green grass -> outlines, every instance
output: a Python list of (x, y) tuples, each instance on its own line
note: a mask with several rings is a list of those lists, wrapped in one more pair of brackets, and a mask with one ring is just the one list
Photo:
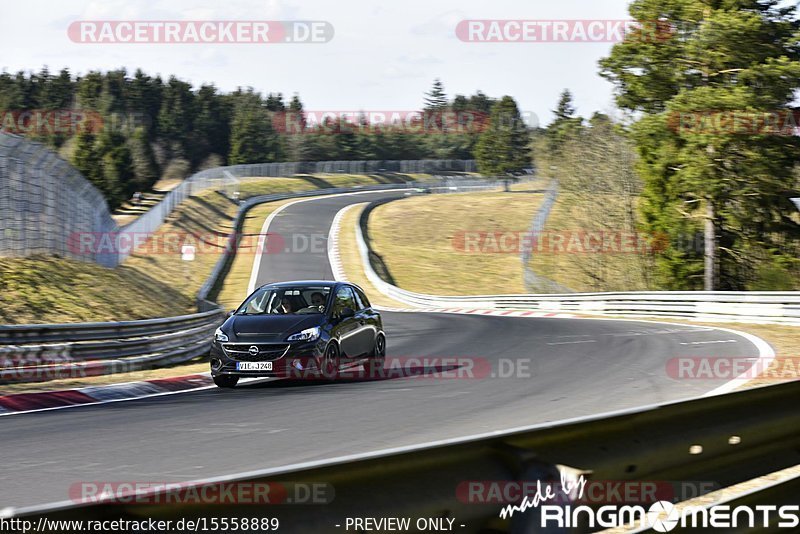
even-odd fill
[[(223, 236), (230, 233), (238, 206), (217, 191), (207, 191), (183, 202), (142, 249), (136, 252), (122, 265), (115, 269), (104, 268), (94, 264), (54, 257), (0, 258), (0, 324), (31, 324), (131, 320), (178, 315), (195, 312), (195, 295), (211, 272), (222, 252)], [(251, 179), (241, 183), (240, 198), (280, 192), (306, 191), (324, 187), (349, 187), (360, 185), (401, 182), (412, 178), (407, 175), (336, 175)], [(253, 254), (245, 254), (236, 260), (230, 279), (225, 281), (220, 297), (224, 305), (233, 305), (245, 295)], [(181, 241), (166, 245), (158, 245), (175, 236), (185, 237), (191, 235), (201, 236), (195, 261), (183, 262), (180, 255)], [(248, 217), (246, 232), (258, 233), (266, 215), (281, 203), (271, 203), (254, 209)]]
[(23, 259), (0, 258), (0, 321), (5, 324), (84, 322), (95, 321), (113, 321), (183, 314), (191, 308), (193, 301), (179, 290), (135, 267), (124, 266), (114, 270), (83, 262), (47, 257), (32, 257)]
[[(529, 265), (534, 272), (578, 292), (649, 290), (654, 287), (650, 277), (653, 270), (653, 256), (645, 253), (608, 251), (602, 252), (592, 252), (591, 247), (597, 240), (587, 242), (585, 237), (588, 232), (600, 232), (604, 235), (615, 238), (635, 235), (635, 230), (625, 223), (627, 210), (625, 200), (619, 196), (607, 194), (586, 195), (567, 192), (561, 192), (545, 225), (545, 234), (539, 249), (534, 249)], [(568, 240), (574, 235), (580, 239), (580, 245), (572, 247), (560, 247), (552, 240), (555, 236)], [(633, 216), (638, 213), (634, 200)]]
[(486, 251), (465, 251), (458, 241), (466, 232), (508, 233), (517, 235), (525, 232), (542, 200), (538, 185), (528, 184), (530, 188), (509, 192), (461, 193), (412, 197), (386, 204), (375, 209), (370, 216), (369, 227), (373, 250), (382, 257), (397, 285), (410, 291), (445, 295), (517, 293), (524, 292), (522, 268), (518, 247), (501, 253)]
[(363, 288), (374, 305), (405, 308), (407, 304), (396, 301), (378, 291), (368, 279), (365, 273), (357, 245), (356, 230), (356, 225), (362, 212), (369, 203), (354, 204), (344, 215), (341, 220), (338, 244), (343, 269), (347, 279)]

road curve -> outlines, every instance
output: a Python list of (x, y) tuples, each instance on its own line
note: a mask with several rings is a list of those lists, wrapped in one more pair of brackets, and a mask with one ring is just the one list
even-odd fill
[[(0, 509), (68, 500), (70, 486), (81, 481), (124, 481), (179, 482), (468, 435), (696, 396), (721, 385), (719, 381), (672, 380), (666, 374), (666, 362), (674, 356), (758, 356), (757, 348), (745, 338), (726, 331), (670, 324), (608, 320), (503, 317), (430, 313), (384, 313), (390, 359), (399, 356), (420, 358), (456, 357), (488, 364), (492, 371), (473, 378), (406, 377), (371, 381), (350, 380), (339, 383), (301, 383), (277, 380), (245, 385), (231, 391), (212, 389), (118, 403), (4, 417), (0, 419), (0, 441), (5, 456), (0, 476)], [(348, 204), (402, 194), (394, 191), (355, 195), (326, 197), (293, 204), (276, 215), (268, 230), (290, 239), (295, 235), (326, 236), (336, 213)], [(264, 255), (257, 271), (258, 282), (310, 278), (332, 278), (326, 252), (318, 248), (299, 252)], [(518, 370), (510, 376), (497, 376), (512, 368)]]

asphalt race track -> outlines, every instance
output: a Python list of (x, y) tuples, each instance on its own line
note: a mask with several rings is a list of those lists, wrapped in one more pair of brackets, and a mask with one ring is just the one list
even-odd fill
[[(470, 315), (384, 312), (389, 357), (419, 357), (424, 376), (328, 383), (273, 380), (227, 390), (211, 389), (119, 403), (0, 417), (0, 442), (4, 464), (0, 474), (0, 507), (21, 507), (68, 500), (70, 485), (83, 481), (186, 481), (443, 439), (580, 416), (701, 395), (723, 384), (719, 381), (673, 380), (665, 372), (668, 359), (678, 356), (759, 356), (756, 347), (743, 337), (725, 331), (646, 322), (577, 319), (517, 318)], [(400, 194), (383, 192), (325, 198), (293, 204), (274, 218), (269, 231), (289, 239), (294, 235), (327, 235), (333, 216), (346, 205)], [(325, 251), (313, 250), (308, 252), (264, 255), (258, 273), (258, 282), (332, 277)], [(426, 369), (425, 357), (455, 357), (489, 364), (492, 371), (472, 378), (436, 378), (436, 360)], [(521, 372), (501, 377), (511, 366)]]

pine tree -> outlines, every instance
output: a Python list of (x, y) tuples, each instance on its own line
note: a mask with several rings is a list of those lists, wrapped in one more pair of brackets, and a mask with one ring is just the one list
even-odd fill
[(265, 106), (268, 111), (273, 112), (281, 112), (285, 111), (286, 107), (284, 103), (283, 97), (282, 93), (269, 93), (266, 100)]
[(230, 152), (230, 119), (231, 111), (223, 98), (217, 93), (217, 89), (212, 85), (203, 85), (196, 93), (194, 101), (194, 110), (193, 129), (190, 135), (191, 143), (188, 155), (191, 162), (195, 166), (212, 155), (218, 155), (223, 158)]
[(572, 93), (566, 88), (561, 94), (556, 108), (553, 112), (555, 116), (554, 121), (547, 127), (548, 144), (548, 148), (553, 155), (557, 155), (567, 139), (574, 137), (580, 130), (584, 120), (576, 115), (576, 110), (574, 106)]
[[(794, 7), (772, 0), (744, 0), (717, 2), (698, 0), (636, 0), (629, 10), (637, 21), (659, 20), (672, 31), (654, 36), (645, 30), (628, 34), (601, 63), (601, 74), (617, 86), (619, 106), (644, 115), (633, 130), (641, 159), (640, 171), (645, 181), (643, 212), (648, 230), (669, 236), (669, 249), (659, 259), (659, 273), (664, 287), (679, 289), (744, 289), (757, 282), (760, 265), (787, 265), (797, 250), (785, 248), (798, 240), (798, 224), (791, 219), (794, 210), (789, 199), (796, 186), (791, 172), (799, 151), (796, 137), (718, 122), (721, 112), (773, 118), (776, 111), (787, 117), (800, 76), (800, 50), (796, 45), (797, 24)], [(684, 246), (697, 231), (703, 233), (704, 251)], [(701, 123), (703, 113), (718, 119)], [(687, 121), (699, 126), (686, 128)]]
[(159, 171), (152, 148), (148, 140), (145, 128), (138, 128), (129, 139), (128, 144), (134, 173), (133, 188), (134, 192), (139, 191), (146, 191), (152, 188), (159, 179)]
[(282, 153), (279, 139), (272, 126), (271, 119), (260, 96), (251, 90), (238, 95), (235, 104), (231, 128), (231, 149), (229, 159), (229, 164), (263, 163), (281, 160)]
[(509, 96), (505, 96), (492, 107), (488, 129), (482, 133), (475, 149), (475, 155), (479, 171), (483, 174), (492, 175), (500, 175), (518, 171), (530, 165), (530, 159), (529, 146), (530, 140), (527, 128), (523, 121), (515, 100)]
[(194, 127), (195, 105), (195, 97), (190, 84), (172, 76), (163, 88), (162, 104), (158, 116), (158, 133), (166, 143), (170, 157), (187, 157), (192, 151), (190, 139)]
[(438, 77), (433, 83), (431, 90), (425, 94), (424, 103), (425, 101), (424, 111), (434, 112), (445, 110), (448, 104), (448, 100), (444, 90), (444, 86)]
[(100, 98), (103, 87), (103, 74), (96, 71), (91, 71), (77, 81), (77, 103), (80, 110), (85, 112), (91, 110), (96, 111), (100, 109)]
[(84, 131), (77, 136), (76, 146), (72, 156), (71, 164), (96, 186), (100, 186), (100, 167), (98, 163), (99, 158), (95, 146), (96, 140), (95, 136), (92, 132)]
[(123, 134), (105, 128), (97, 138), (96, 148), (101, 164), (99, 187), (104, 193), (111, 209), (115, 209), (119, 206), (137, 190), (134, 166), (129, 147)]

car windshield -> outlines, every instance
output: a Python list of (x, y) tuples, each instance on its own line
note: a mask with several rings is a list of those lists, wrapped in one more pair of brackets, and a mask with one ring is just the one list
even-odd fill
[(301, 287), (269, 287), (261, 288), (249, 297), (236, 311), (236, 315), (260, 315), (267, 314), (286, 315), (321, 314), (325, 311), (330, 293), (330, 287), (320, 286), (315, 287), (303, 286)]

